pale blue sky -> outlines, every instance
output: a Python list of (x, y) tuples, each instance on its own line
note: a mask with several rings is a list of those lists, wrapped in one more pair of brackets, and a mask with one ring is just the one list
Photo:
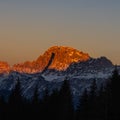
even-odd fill
[(0, 61), (6, 61), (12, 64), (20, 62), (23, 62), (27, 60), (34, 60), (47, 49), (51, 46), (58, 45), (70, 46), (77, 49), (88, 53), (92, 57), (96, 57), (105, 56), (112, 60), (113, 64), (120, 64), (120, 54), (119, 56), (120, 50), (120, 0), (0, 0)]

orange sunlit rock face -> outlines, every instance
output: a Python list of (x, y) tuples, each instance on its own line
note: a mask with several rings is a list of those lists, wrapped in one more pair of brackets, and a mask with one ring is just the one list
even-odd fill
[(52, 63), (49, 67), (49, 69), (63, 70), (67, 69), (67, 68), (70, 64), (74, 62), (79, 62), (86, 61), (91, 57), (86, 53), (84, 53), (79, 51), (75, 49), (70, 47), (58, 46), (54, 46), (50, 48), (44, 53), (44, 54), (39, 57), (38, 58), (36, 61), (31, 62), (27, 61), (27, 62), (21, 64), (17, 64), (13, 66), (12, 70), (20, 72), (31, 73), (35, 73), (43, 70), (48, 63), (48, 62), (50, 59), (52, 53), (56, 54), (55, 55), (55, 56)]
[(27, 61), (27, 62), (19, 64), (15, 64), (12, 68), (13, 71), (17, 71), (23, 73), (35, 73), (40, 71), (40, 67), (39, 64), (37, 64), (34, 60), (33, 62)]
[(17, 71), (23, 73), (34, 73), (42, 71), (47, 65), (50, 59), (52, 53), (56, 54), (55, 55), (55, 56), (50, 66), (49, 65), (49, 69), (55, 69), (60, 71), (63, 70), (67, 69), (71, 63), (75, 62), (79, 62), (86, 61), (91, 57), (86, 53), (81, 52), (75, 49), (70, 47), (58, 46), (54, 46), (50, 48), (43, 54), (44, 55), (39, 56), (37, 60), (31, 62), (29, 61), (19, 64), (12, 65), (14, 66), (11, 69), (10, 66), (9, 67), (8, 63), (4, 62), (0, 62), (0, 74), (3, 73), (9, 73), (10, 70)]
[(5, 73), (9, 73), (10, 69), (10, 67), (7, 62), (4, 62), (0, 61), (0, 74)]
[(44, 56), (40, 56), (37, 60), (37, 62), (41, 64), (41, 67), (42, 65), (44, 69), (44, 66), (48, 63), (48, 59), (49, 60), (52, 53), (55, 53), (55, 57), (52, 63), (49, 68), (51, 69), (64, 70), (68, 67), (71, 63), (81, 61), (85, 61), (89, 59), (90, 58), (88, 54), (81, 52), (75, 49), (68, 47), (64, 47), (62, 46), (58, 47), (60, 46), (56, 46), (52, 47), (46, 51), (43, 55)]

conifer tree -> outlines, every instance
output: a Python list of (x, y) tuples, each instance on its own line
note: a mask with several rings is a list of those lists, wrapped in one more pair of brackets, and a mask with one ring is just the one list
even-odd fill
[(116, 66), (109, 81), (107, 83), (105, 89), (105, 120), (115, 120), (113, 119), (118, 120), (120, 119), (120, 109), (119, 111), (120, 107), (120, 95), (119, 93), (120, 89), (119, 85), (120, 87), (120, 78), (117, 68), (117, 66)]
[(38, 95), (39, 97), (38, 91), (38, 87), (36, 86), (33, 96), (32, 103), (35, 107), (36, 106), (39, 104), (39, 100)]
[(50, 96), (48, 90), (48, 88), (46, 88), (44, 92), (43, 100), (42, 105), (42, 118), (47, 119), (51, 118), (50, 117)]
[(32, 104), (32, 109), (31, 107), (32, 110), (30, 111), (34, 111), (32, 113), (32, 118), (37, 119), (40, 117), (41, 117), (40, 114), (40, 103), (38, 91), (38, 87), (36, 85), (35, 90), (33, 95)]
[(95, 119), (97, 114), (96, 111), (97, 113), (96, 108), (97, 106), (96, 102), (97, 96), (97, 88), (96, 81), (94, 78), (93, 80), (90, 87), (89, 98), (89, 104), (88, 102), (89, 106), (89, 115), (88, 115), (91, 119)]
[(96, 108), (97, 113), (97, 117), (101, 119), (105, 120), (106, 117), (105, 117), (107, 109), (106, 106), (106, 96), (107, 98), (106, 93), (104, 86), (102, 84), (100, 88), (100, 90), (99, 88), (96, 104), (97, 102), (96, 106), (97, 110)]
[(59, 111), (58, 113), (59, 109), (58, 111), (59, 107), (59, 92), (56, 88), (55, 90), (53, 90), (52, 94), (50, 96), (50, 105), (49, 103), (50, 109), (50, 118), (53, 120), (57, 120), (58, 119)]
[(82, 120), (80, 119), (84, 120), (87, 120), (88, 118), (88, 111), (89, 113), (88, 109), (89, 111), (88, 106), (88, 93), (87, 89), (85, 89), (82, 95), (81, 97), (80, 95), (79, 103), (77, 107), (77, 112), (76, 119), (78, 120)]
[(72, 120), (73, 118), (73, 108), (72, 97), (69, 81), (68, 80), (64, 80), (63, 84), (60, 90), (60, 99), (58, 100), (60, 100), (59, 104), (60, 102), (59, 106), (60, 114), (59, 119), (62, 120), (60, 119), (65, 120)]
[(0, 120), (5, 119), (6, 115), (6, 103), (3, 96), (0, 96)]
[(16, 83), (15, 87), (12, 92), (9, 98), (9, 102), (10, 104), (14, 104), (19, 105), (20, 104), (22, 100), (21, 92), (21, 88), (20, 85), (21, 87), (20, 82), (21, 81), (17, 80), (17, 85)]
[(15, 87), (12, 92), (10, 96), (9, 97), (8, 103), (9, 107), (9, 111), (10, 115), (12, 118), (13, 119), (17, 119), (14, 117), (18, 116), (20, 118), (23, 116), (21, 115), (23, 110), (23, 100), (21, 94), (21, 87), (20, 82), (21, 81), (17, 80), (17, 85), (16, 83)]
[(120, 93), (119, 95), (120, 87), (120, 78), (117, 68), (117, 66), (116, 66), (113, 72), (113, 74), (111, 78), (111, 106), (110, 104), (111, 108), (110, 117), (112, 119), (116, 119), (116, 120), (120, 119), (120, 109), (119, 111), (120, 107)]

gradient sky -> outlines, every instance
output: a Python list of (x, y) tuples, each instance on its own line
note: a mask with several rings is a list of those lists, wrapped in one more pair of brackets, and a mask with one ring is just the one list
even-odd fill
[(34, 60), (47, 49), (52, 46), (57, 45), (71, 46), (72, 47), (87, 53), (92, 57), (96, 57), (105, 56), (112, 60), (113, 64), (120, 64), (120, 0), (0, 0), (0, 61), (6, 61), (11, 65), (15, 63), (23, 62), (27, 60)]

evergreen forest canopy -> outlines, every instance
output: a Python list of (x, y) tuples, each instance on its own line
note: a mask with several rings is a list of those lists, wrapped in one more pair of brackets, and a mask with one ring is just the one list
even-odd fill
[(60, 90), (55, 89), (52, 93), (53, 94), (49, 94), (48, 90), (46, 89), (44, 94), (43, 99), (39, 99), (38, 92), (38, 87), (36, 84), (36, 88), (34, 92), (34, 95), (31, 101), (24, 98), (21, 94), (21, 85), (19, 79), (14, 89), (10, 95), (8, 100), (6, 101), (1, 95), (0, 100), (0, 120), (14, 120), (21, 119), (19, 120), (25, 119), (42, 120), (40, 119), (46, 120), (50, 119), (55, 120), (120, 120), (120, 109), (119, 111), (120, 105), (120, 93), (119, 95), (120, 87), (120, 76), (118, 73), (118, 71), (116, 67), (112, 75), (106, 83), (106, 85), (101, 85), (100, 89), (97, 88), (96, 81), (97, 80), (93, 79), (90, 89), (90, 90), (85, 89), (82, 95), (79, 99), (79, 102), (76, 109), (74, 109), (73, 104), (72, 96), (70, 87), (69, 82), (68, 80), (64, 80)]

